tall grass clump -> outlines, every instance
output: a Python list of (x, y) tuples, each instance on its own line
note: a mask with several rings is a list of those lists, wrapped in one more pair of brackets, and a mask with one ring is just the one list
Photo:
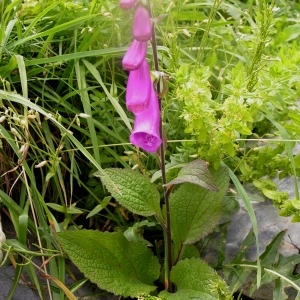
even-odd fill
[[(41, 298), (44, 298), (45, 289), (36, 274), (40, 269), (47, 283), (47, 293), (53, 298), (61, 299), (68, 289), (64, 286), (66, 270), (65, 260), (58, 256), (60, 249), (55, 238), (55, 232), (71, 226), (77, 227), (82, 222), (89, 226), (93, 225), (100, 229), (122, 224), (123, 220), (118, 207), (112, 204), (108, 209), (102, 201), (105, 197), (103, 188), (90, 177), (91, 173), (108, 165), (128, 167), (129, 156), (117, 154), (133, 148), (127, 142), (128, 132), (131, 127), (130, 120), (119, 103), (117, 91), (123, 89), (124, 75), (114, 67), (115, 57), (123, 52), (120, 39), (114, 39), (122, 34), (116, 22), (117, 16), (116, 3), (93, 1), (89, 3), (58, 1), (6, 1), (1, 4), (1, 105), (1, 201), (3, 213), (8, 216), (5, 222), (12, 222), (16, 237), (7, 241), (6, 258), (15, 265), (17, 276), (10, 292), (12, 296), (23, 270), (29, 275)], [(91, 214), (91, 219), (86, 219), (87, 214), (96, 206), (106, 217), (102, 218), (97, 213)], [(42, 260), (34, 263), (31, 257), (41, 257)], [(19, 254), (16, 259), (14, 253)]]

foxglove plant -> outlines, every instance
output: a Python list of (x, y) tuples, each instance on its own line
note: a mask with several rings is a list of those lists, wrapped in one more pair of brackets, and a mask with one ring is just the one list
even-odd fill
[[(130, 142), (148, 152), (155, 152), (160, 148), (160, 163), (163, 181), (165, 207), (167, 212), (166, 217), (165, 235), (167, 247), (166, 248), (165, 287), (168, 291), (170, 287), (170, 271), (172, 267), (172, 253), (171, 224), (169, 209), (169, 199), (167, 187), (164, 152), (164, 146), (162, 138), (161, 102), (153, 86), (148, 68), (148, 64), (146, 60), (146, 54), (142, 51), (138, 55), (139, 59), (143, 61), (137, 69), (131, 69), (128, 80), (126, 92), (126, 105), (128, 109), (134, 113), (136, 117), (134, 125), (134, 129), (130, 137)], [(133, 32), (134, 39), (139, 42), (145, 42), (151, 40), (153, 52), (155, 71), (159, 72), (155, 32), (152, 27), (153, 23), (148, 9), (143, 6), (139, 5), (136, 9), (134, 17)], [(133, 56), (137, 52), (137, 48), (142, 46), (139, 44), (134, 44), (129, 47), (122, 61), (124, 70), (140, 63), (136, 63), (137, 58)], [(157, 90), (160, 91), (160, 85), (158, 80), (157, 86)], [(150, 92), (147, 91), (150, 86)]]
[[(190, 298), (224, 300), (227, 292), (215, 271), (197, 258), (191, 258), (182, 259), (187, 245), (198, 241), (213, 229), (221, 215), (221, 202), (227, 189), (228, 181), (225, 168), (212, 177), (208, 170), (205, 162), (197, 160), (187, 164), (180, 170), (177, 177), (168, 183), (166, 178), (165, 155), (165, 141), (162, 137), (161, 98), (165, 90), (163, 74), (159, 69), (155, 32), (152, 26), (150, 0), (147, 7), (142, 6), (147, 0), (140, 0), (130, 4), (136, 8), (133, 28), (134, 40), (123, 58), (123, 68), (130, 71), (126, 91), (126, 106), (135, 115), (134, 128), (130, 136), (131, 143), (150, 153), (158, 152), (158, 156), (162, 179), (162, 190), (151, 182), (148, 177), (131, 169), (107, 168), (94, 174), (99, 177), (111, 196), (130, 211), (141, 216), (154, 218), (161, 227), (164, 235), (164, 259), (159, 260), (144, 242), (139, 242), (140, 236), (136, 235), (134, 227), (129, 228), (124, 232), (103, 232), (86, 230), (65, 232), (58, 234), (60, 244), (78, 266), (82, 272), (101, 287), (116, 294), (131, 298), (143, 295), (150, 295), (157, 288), (153, 284), (161, 276), (161, 263), (163, 263), (165, 291), (161, 291), (160, 295), (166, 300)], [(151, 80), (149, 66), (146, 59), (145, 46), (151, 40), (155, 73), (158, 77), (155, 87)], [(120, 5), (128, 9), (125, 2), (121, 0)], [(146, 226), (143, 221), (136, 224), (141, 227)], [(176, 184), (182, 184), (179, 188), (173, 189)], [(176, 295), (172, 293), (176, 285)], [(209, 282), (215, 283), (215, 287), (211, 284), (205, 284)]]

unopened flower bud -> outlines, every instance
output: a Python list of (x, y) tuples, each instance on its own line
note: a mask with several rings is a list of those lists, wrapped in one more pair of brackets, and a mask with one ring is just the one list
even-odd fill
[(138, 1), (136, 0), (120, 0), (120, 1), (119, 5), (122, 9), (127, 10), (131, 9), (135, 4)]
[(139, 6), (136, 10), (134, 18), (133, 31), (133, 35), (136, 40), (141, 41), (147, 41), (151, 39), (152, 33), (152, 21), (150, 17), (149, 11), (144, 7), (143, 6)]

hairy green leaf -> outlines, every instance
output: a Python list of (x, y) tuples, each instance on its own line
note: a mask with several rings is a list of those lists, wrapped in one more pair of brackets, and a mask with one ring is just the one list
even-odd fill
[(187, 164), (179, 171), (178, 176), (167, 184), (167, 185), (178, 184), (186, 182), (192, 183), (203, 187), (209, 190), (216, 191), (218, 190), (216, 186), (213, 181), (212, 177), (207, 167), (207, 165), (204, 160), (198, 159)]
[(170, 195), (170, 209), (172, 234), (176, 253), (180, 254), (183, 244), (190, 244), (199, 240), (212, 231), (215, 226), (217, 225), (222, 213), (222, 202), (228, 187), (229, 179), (227, 170), (224, 166), (213, 172), (212, 177), (218, 189), (218, 192), (211, 191), (190, 183), (185, 183)]
[(70, 258), (85, 275), (89, 279), (94, 282), (101, 288), (117, 295), (121, 295), (125, 297), (135, 297), (140, 293), (148, 293), (156, 289), (153, 283), (159, 277), (160, 267), (157, 258), (153, 256), (150, 250), (143, 243), (131, 242), (126, 239), (123, 234), (118, 232), (112, 233), (87, 230), (80, 231), (69, 231), (58, 233), (58, 238), (64, 250)]
[(220, 299), (231, 299), (229, 294), (227, 285), (218, 275), (215, 271), (204, 262), (195, 258), (190, 259), (186, 259), (181, 261), (172, 269), (171, 274), (171, 281), (176, 285), (177, 291), (176, 293), (172, 294), (166, 292), (162, 292), (161, 295), (169, 299), (175, 300), (190, 299), (213, 300)]
[(144, 216), (150, 216), (156, 214), (161, 217), (160, 201), (160, 197), (159, 193), (153, 184), (149, 180), (148, 178), (137, 172), (130, 169), (107, 168), (105, 171), (105, 176), (101, 173), (98, 172), (93, 175), (100, 177), (103, 183), (114, 198), (121, 204), (134, 213)]

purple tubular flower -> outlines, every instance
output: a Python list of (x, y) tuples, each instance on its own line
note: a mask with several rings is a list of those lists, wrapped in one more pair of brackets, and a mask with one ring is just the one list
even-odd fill
[(135, 4), (138, 1), (136, 0), (120, 0), (120, 1), (119, 5), (122, 9), (127, 10), (131, 9)]
[(131, 70), (135, 70), (139, 68), (142, 64), (145, 59), (147, 51), (147, 41), (143, 42), (135, 40), (134, 39), (124, 56), (122, 62), (123, 69), (131, 71)]
[(151, 39), (152, 33), (152, 21), (150, 17), (149, 11), (144, 7), (143, 6), (139, 6), (136, 10), (134, 17), (133, 31), (133, 35), (136, 40), (141, 41), (147, 41)]
[(134, 124), (134, 128), (132, 133), (130, 137), (130, 142), (134, 145), (139, 147), (148, 152), (152, 153), (157, 151), (162, 142), (159, 132), (160, 122), (160, 113), (157, 94), (154, 90), (153, 86), (151, 86), (151, 94), (148, 108), (140, 113), (136, 115), (136, 118)]
[(136, 70), (130, 71), (127, 84), (126, 93), (126, 103), (127, 109), (135, 114), (139, 113), (148, 107), (152, 82), (151, 81), (150, 72), (148, 63), (145, 59), (140, 67)]

